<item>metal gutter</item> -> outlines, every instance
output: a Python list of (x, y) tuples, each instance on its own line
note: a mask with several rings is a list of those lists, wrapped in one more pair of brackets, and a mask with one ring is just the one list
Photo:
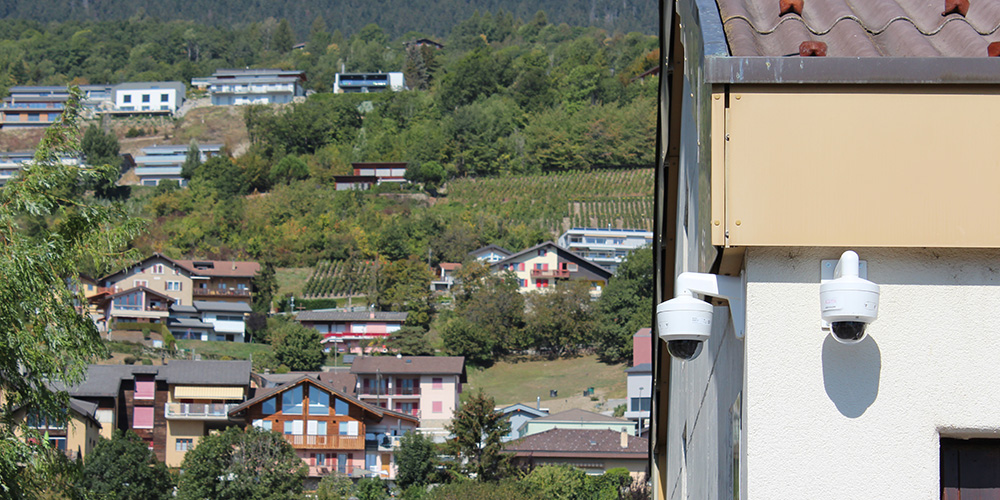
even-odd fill
[(1000, 58), (959, 58), (941, 57), (927, 58), (905, 57), (781, 57), (766, 56), (733, 57), (710, 54), (706, 45), (705, 70), (706, 82), (713, 84), (995, 84), (1000, 82)]
[(703, 53), (706, 58), (714, 56), (728, 56), (729, 52), (728, 45), (718, 5), (715, 0), (695, 0), (696, 9), (692, 12), (701, 31), (703, 46)]

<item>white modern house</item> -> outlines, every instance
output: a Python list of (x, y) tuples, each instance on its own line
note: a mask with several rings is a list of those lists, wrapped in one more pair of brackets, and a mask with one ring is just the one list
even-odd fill
[[(134, 171), (143, 186), (155, 186), (164, 180), (176, 180), (180, 186), (186, 186), (188, 181), (181, 176), (182, 167), (187, 157), (190, 145), (157, 145), (143, 148), (140, 155), (135, 158), (136, 167)], [(220, 153), (223, 146), (222, 144), (199, 144), (200, 158), (202, 162)]]
[[(31, 165), (34, 161), (35, 151), (31, 150), (30, 151), (0, 152), (0, 187), (4, 186), (7, 182), (18, 174), (24, 166)], [(64, 156), (59, 160), (65, 165), (80, 165), (79, 158)]]
[(196, 339), (206, 341), (219, 341), (244, 342), (246, 333), (245, 318), (252, 311), (249, 305), (243, 302), (203, 301), (195, 300), (192, 305), (182, 305), (172, 304), (169, 309), (168, 328), (177, 339)]
[(634, 229), (571, 228), (559, 237), (557, 244), (574, 252), (581, 256), (615, 272), (628, 253), (638, 248), (651, 245), (653, 240), (653, 233), (649, 231)]
[(114, 85), (111, 89), (113, 107), (111, 111), (112, 114), (174, 114), (184, 101), (186, 89), (183, 83), (175, 81), (169, 82), (130, 82)]
[(269, 69), (219, 69), (208, 79), (208, 86), (212, 105), (282, 104), (290, 103), (297, 97), (305, 97), (304, 83), (306, 79), (304, 71)]
[(662, 1), (661, 135), (658, 140), (656, 233), (657, 321), (653, 361), (652, 469), (653, 499), (918, 499), (997, 498), (1000, 494), (1000, 384), (1000, 328), (993, 305), (1000, 302), (1000, 230), (996, 136), (1000, 111), (999, 32), (998, 2), (779, 2), (774, 0)]
[(364, 93), (388, 91), (398, 92), (405, 89), (405, 81), (403, 72), (371, 72), (367, 73), (336, 73), (333, 88), (333, 93)]

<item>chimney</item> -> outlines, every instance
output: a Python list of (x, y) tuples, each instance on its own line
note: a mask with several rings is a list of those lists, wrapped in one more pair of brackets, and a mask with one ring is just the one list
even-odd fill
[(536, 396), (536, 410), (540, 410), (540, 396)]
[(375, 319), (375, 315), (374, 311), (371, 311), (370, 314), (370, 319)]
[(620, 447), (623, 448), (627, 448), (628, 446), (628, 433), (624, 430), (623, 429), (620, 433)]

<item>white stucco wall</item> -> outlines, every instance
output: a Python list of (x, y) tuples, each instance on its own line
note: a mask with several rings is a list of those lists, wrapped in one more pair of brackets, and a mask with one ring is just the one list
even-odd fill
[(860, 258), (868, 261), (868, 278), (881, 286), (879, 319), (869, 327), (869, 338), (854, 346), (841, 345), (820, 329), (819, 268), (821, 259), (837, 259), (843, 249), (749, 249), (747, 255), (747, 315), (745, 403), (747, 498), (860, 498), (939, 499), (939, 437), (999, 436), (1000, 432), (1000, 383), (1000, 334), (995, 309), (1000, 300), (1000, 250), (884, 249), (857, 248)]

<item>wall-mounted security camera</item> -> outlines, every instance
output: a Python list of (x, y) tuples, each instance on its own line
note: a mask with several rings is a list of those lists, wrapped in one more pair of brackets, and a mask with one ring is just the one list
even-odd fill
[[(879, 299), (879, 286), (858, 275), (863, 273), (866, 278), (866, 266), (860, 261), (857, 253), (849, 250), (843, 253), (828, 279), (821, 280), (820, 291), (821, 312), (824, 328), (829, 328), (834, 339), (842, 343), (849, 344), (857, 343), (865, 339), (867, 326), (877, 319)], [(823, 261), (823, 273), (829, 276), (829, 268), (833, 267), (833, 261)]]
[(691, 360), (699, 355), (705, 342), (710, 336), (713, 317), (713, 305), (696, 297), (696, 295), (710, 296), (728, 300), (734, 328), (738, 338), (743, 338), (745, 321), (744, 298), (745, 294), (743, 280), (739, 277), (722, 276), (711, 274), (686, 272), (677, 277), (675, 288), (675, 297), (657, 305), (657, 332), (659, 337), (667, 343), (667, 349), (671, 356), (684, 360)]

